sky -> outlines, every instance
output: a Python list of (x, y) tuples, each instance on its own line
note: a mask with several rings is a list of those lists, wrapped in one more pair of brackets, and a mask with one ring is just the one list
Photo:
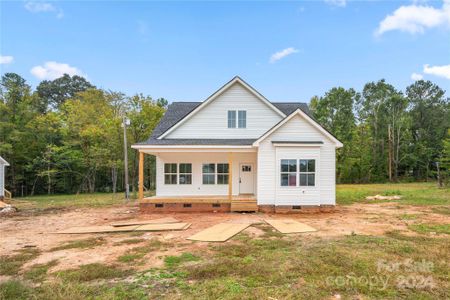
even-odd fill
[(403, 92), (407, 86), (420, 79), (430, 80), (442, 87), (450, 97), (450, 0), (438, 1), (360, 1), (338, 0), (310, 1), (164, 1), (0, 1), (0, 73), (17, 72), (34, 87), (42, 80), (56, 78), (65, 73), (83, 75), (96, 86), (107, 90), (120, 91), (130, 95), (141, 93), (157, 98), (164, 97), (170, 101), (202, 101), (237, 74), (271, 101), (309, 101), (315, 94), (320, 96), (333, 87), (340, 86), (361, 91), (365, 83), (383, 78)]

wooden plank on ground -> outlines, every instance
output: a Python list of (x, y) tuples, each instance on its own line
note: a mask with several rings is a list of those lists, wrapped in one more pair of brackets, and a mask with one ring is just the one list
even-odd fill
[(214, 242), (224, 242), (240, 232), (250, 226), (249, 222), (248, 224), (239, 223), (241, 224), (235, 223), (220, 223), (201, 231), (187, 239), (192, 240), (199, 241)]
[(77, 234), (96, 233), (102, 233), (123, 232), (130, 232), (135, 230), (138, 226), (125, 226), (117, 227), (106, 225), (102, 225), (104, 226), (93, 226), (73, 227), (65, 230), (59, 231), (56, 233), (63, 234)]
[(281, 233), (285, 234), (290, 233), (297, 233), (312, 232), (317, 231), (316, 229), (305, 224), (296, 221), (291, 219), (281, 219), (277, 220), (273, 219), (265, 219), (264, 221), (271, 225), (272, 226)]
[(3, 208), (7, 206), (8, 204), (2, 201), (0, 201), (0, 208)]
[(180, 230), (184, 230), (190, 227), (191, 223), (170, 223), (166, 224), (151, 224), (141, 225), (136, 228), (135, 231), (163, 231)]
[(164, 218), (155, 219), (149, 220), (131, 220), (123, 222), (112, 223), (111, 225), (115, 227), (127, 226), (134, 225), (156, 224), (158, 224), (179, 223), (180, 221), (174, 218), (170, 217), (166, 217)]

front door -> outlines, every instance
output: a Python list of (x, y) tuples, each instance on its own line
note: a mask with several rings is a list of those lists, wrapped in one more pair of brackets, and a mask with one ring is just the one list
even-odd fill
[(253, 164), (247, 163), (242, 163), (241, 165), (240, 163), (239, 184), (239, 193), (242, 194), (254, 194), (254, 169)]

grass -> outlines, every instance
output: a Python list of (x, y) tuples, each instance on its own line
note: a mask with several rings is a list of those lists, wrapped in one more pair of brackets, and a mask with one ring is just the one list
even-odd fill
[(404, 220), (414, 220), (418, 219), (420, 215), (418, 214), (403, 214), (399, 216), (399, 219)]
[(117, 246), (124, 245), (137, 244), (141, 243), (145, 241), (145, 239), (141, 238), (132, 238), (130, 239), (123, 240), (115, 243), (113, 244)]
[(47, 275), (48, 270), (52, 267), (56, 266), (59, 262), (57, 260), (53, 260), (49, 262), (44, 264), (37, 264), (30, 267), (24, 274), (24, 278), (33, 281), (41, 281), (45, 279)]
[(446, 215), (450, 215), (450, 206), (442, 206), (438, 207), (433, 207), (432, 210), (433, 213), (441, 214)]
[(96, 238), (91, 238), (79, 240), (75, 240), (67, 242), (59, 246), (50, 249), (50, 251), (55, 251), (71, 249), (83, 249), (94, 248), (94, 247), (102, 245), (106, 243), (105, 239), (101, 237), (94, 237)]
[(32, 248), (27, 248), (17, 251), (16, 255), (2, 256), (0, 258), (0, 275), (16, 275), (24, 264), (29, 261), (32, 260), (38, 256), (40, 252), (38, 249)]
[(336, 200), (339, 205), (347, 205), (359, 202), (370, 203), (385, 202), (388, 200), (378, 201), (368, 201), (364, 198), (368, 196), (373, 196), (378, 194), (387, 196), (390, 195), (398, 195), (402, 196), (402, 200), (391, 200), (394, 202), (398, 202), (399, 204), (416, 205), (450, 205), (450, 188), (437, 188), (436, 183), (398, 183), (394, 184), (345, 184), (337, 185), (336, 192)]
[(408, 226), (408, 228), (416, 232), (424, 234), (435, 232), (434, 233), (450, 234), (450, 224), (428, 224), (422, 223), (424, 224), (412, 224)]
[(124, 254), (118, 257), (118, 261), (122, 263), (138, 264), (143, 262), (142, 261), (145, 256), (153, 251), (158, 250), (168, 245), (169, 244), (161, 242), (157, 239), (152, 239), (147, 243), (143, 246), (135, 247), (129, 250)]
[(183, 253), (179, 256), (167, 256), (164, 258), (164, 262), (165, 264), (168, 268), (172, 268), (184, 263), (187, 262), (197, 261), (201, 259), (199, 257), (194, 255), (191, 253), (185, 252), (187, 253)]
[(121, 277), (124, 277), (130, 274), (130, 270), (125, 270), (115, 266), (101, 264), (99, 263), (94, 263), (92, 264), (83, 265), (78, 268), (74, 269), (70, 269), (58, 272), (57, 271), (57, 276), (63, 280), (79, 282), (85, 282), (102, 279), (109, 279)]

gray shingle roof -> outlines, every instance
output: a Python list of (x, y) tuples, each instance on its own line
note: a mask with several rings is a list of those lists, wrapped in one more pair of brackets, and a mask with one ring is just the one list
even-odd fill
[[(152, 134), (148, 140), (138, 144), (151, 145), (250, 145), (257, 139), (162, 139), (158, 140), (157, 138), (180, 121), (203, 102), (174, 102), (169, 105), (167, 110), (161, 120), (153, 131)], [(289, 115), (298, 108), (310, 116), (312, 115), (306, 103), (294, 102), (273, 102), (271, 103), (286, 115)]]

